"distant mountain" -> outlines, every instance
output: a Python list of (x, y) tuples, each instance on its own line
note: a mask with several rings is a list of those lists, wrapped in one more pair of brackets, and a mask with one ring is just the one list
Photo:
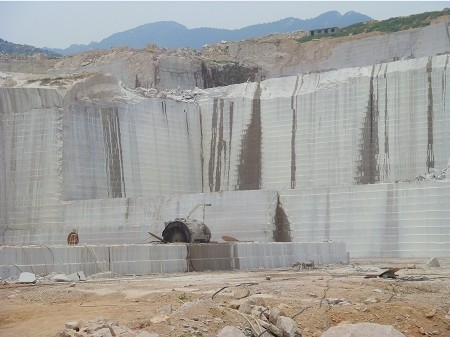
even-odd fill
[(336, 11), (331, 11), (322, 14), (315, 18), (303, 20), (292, 17), (283, 19), (275, 22), (254, 25), (234, 30), (211, 28), (199, 28), (189, 29), (183, 25), (170, 21), (165, 21), (147, 24), (122, 32), (116, 33), (106, 38), (99, 42), (92, 42), (87, 45), (72, 45), (65, 49), (58, 49), (44, 48), (63, 55), (67, 55), (95, 49), (108, 49), (115, 46), (126, 46), (134, 48), (143, 48), (149, 44), (154, 44), (159, 47), (176, 48), (182, 48), (186, 47), (195, 48), (200, 48), (206, 44), (214, 44), (223, 40), (230, 41), (237, 41), (259, 36), (263, 36), (275, 33), (286, 33), (301, 30), (306, 30), (331, 27), (343, 27), (357, 23), (364, 22), (372, 19), (368, 16), (352, 11), (348, 12), (343, 15)]
[(46, 55), (48, 57), (60, 57), (61, 55), (55, 52), (50, 50), (37, 48), (33, 46), (13, 43), (7, 41), (0, 38), (0, 52), (2, 52), (13, 55), (28, 55), (30, 56), (34, 54), (39, 53)]

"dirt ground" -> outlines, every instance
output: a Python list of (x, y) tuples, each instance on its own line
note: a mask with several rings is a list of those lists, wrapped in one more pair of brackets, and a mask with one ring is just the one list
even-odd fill
[[(330, 327), (345, 321), (349, 323), (368, 322), (392, 325), (407, 336), (450, 336), (450, 259), (439, 259), (441, 267), (427, 267), (426, 260), (366, 260), (351, 260), (349, 265), (336, 265), (318, 266), (314, 269), (304, 269), (286, 268), (243, 271), (199, 272), (108, 278), (90, 278), (71, 287), (69, 283), (48, 282), (39, 284), (27, 285), (11, 282), (0, 285), (0, 337), (15, 336), (55, 336), (63, 330), (66, 322), (75, 320), (92, 321), (99, 317), (106, 317), (135, 330), (144, 330), (166, 336), (215, 336), (225, 326), (232, 325), (242, 329), (249, 328), (249, 321), (238, 311), (230, 308), (230, 304), (243, 289), (248, 289), (256, 303), (269, 308), (281, 306), (287, 316), (295, 320), (304, 336), (319, 336)], [(377, 274), (391, 267), (403, 268), (396, 273), (398, 279), (364, 278), (368, 274)]]

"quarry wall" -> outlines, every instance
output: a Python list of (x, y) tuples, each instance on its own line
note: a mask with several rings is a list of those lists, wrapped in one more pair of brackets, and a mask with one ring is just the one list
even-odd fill
[(1, 241), (5, 244), (62, 244), (72, 229), (78, 229), (82, 243), (138, 243), (148, 239), (147, 231), (161, 233), (165, 221), (187, 214), (198, 203), (212, 203), (194, 215), (208, 224), (216, 241), (226, 234), (242, 240), (279, 241), (339, 240), (345, 242), (351, 257), (376, 256), (449, 256), (450, 228), (450, 184), (447, 179), (419, 181), (420, 176), (448, 167), (450, 155), (448, 69), (448, 54), (319, 73), (314, 73), (230, 86), (222, 96), (205, 94), (190, 102), (153, 99), (125, 102), (75, 100), (68, 103), (53, 89), (0, 89), (0, 166)]

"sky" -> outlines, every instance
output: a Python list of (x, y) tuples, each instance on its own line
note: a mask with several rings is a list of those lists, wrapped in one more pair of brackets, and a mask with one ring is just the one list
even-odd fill
[(93, 41), (97, 42), (115, 33), (131, 29), (143, 24), (161, 21), (174, 21), (184, 25), (188, 28), (208, 27), (217, 28), (236, 29), (255, 24), (271, 22), (290, 17), (305, 19), (313, 18), (327, 11), (336, 10), (342, 14), (352, 10), (369, 16), (376, 20), (383, 20), (391, 17), (402, 16), (443, 9), (450, 6), (450, 1), (235, 1), (231, 0), (225, 1), (115, 1), (0, 1), (0, 38), (15, 43), (32, 45), (36, 47), (66, 48), (73, 44), (88, 44)]

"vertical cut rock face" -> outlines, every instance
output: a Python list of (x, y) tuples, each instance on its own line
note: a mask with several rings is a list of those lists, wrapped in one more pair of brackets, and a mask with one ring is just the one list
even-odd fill
[[(429, 250), (432, 244), (447, 241), (449, 234), (445, 223), (450, 220), (448, 194), (449, 182), (415, 182), (418, 175), (446, 167), (450, 157), (450, 125), (447, 84), (449, 56), (441, 56), (378, 64), (373, 66), (299, 75), (231, 86), (219, 91), (211, 89), (191, 102), (157, 99), (143, 99), (126, 102), (115, 102), (111, 99), (73, 100), (68, 104), (53, 90), (31, 89), (0, 89), (0, 200), (2, 240), (9, 243), (61, 241), (74, 228), (81, 227), (87, 236), (106, 242), (121, 240), (140, 241), (152, 222), (161, 223), (170, 217), (185, 216), (198, 203), (213, 203), (207, 223), (211, 230), (220, 234), (239, 234), (251, 240), (251, 232), (257, 232), (260, 239), (269, 241), (342, 240), (356, 256), (402, 256)], [(100, 239), (97, 233), (109, 233)]]

